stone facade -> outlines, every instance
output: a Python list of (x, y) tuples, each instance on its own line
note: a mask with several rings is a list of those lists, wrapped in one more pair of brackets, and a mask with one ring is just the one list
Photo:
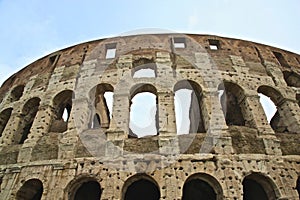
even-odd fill
[[(88, 42), (64, 49), (42, 58), (29, 65), (6, 80), (0, 89), (0, 199), (40, 199), (44, 200), (75, 199), (177, 199), (248, 199), (299, 199), (300, 179), (300, 55), (273, 47), (246, 41), (208, 35), (154, 34), (117, 37)], [(140, 137), (130, 127), (130, 111), (133, 97), (142, 92), (152, 93), (156, 98), (155, 126), (157, 134)], [(189, 115), (189, 134), (177, 134), (174, 96), (181, 88), (192, 91)], [(277, 108), (277, 112), (269, 123), (259, 99), (258, 92), (271, 98)], [(135, 72), (146, 69), (154, 72), (152, 77), (134, 77)], [(109, 113), (105, 92), (113, 92), (113, 100), (112, 113)]]

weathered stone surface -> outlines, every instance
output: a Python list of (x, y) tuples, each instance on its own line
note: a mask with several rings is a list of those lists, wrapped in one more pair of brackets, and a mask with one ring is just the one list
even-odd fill
[[(79, 199), (83, 196), (88, 199), (95, 195), (99, 199), (124, 199), (132, 188), (137, 193), (149, 184), (156, 188), (157, 199), (188, 199), (188, 185), (197, 184), (197, 180), (209, 190), (215, 199), (233, 199), (242, 200), (252, 188), (253, 181), (261, 186), (269, 199), (299, 199), (300, 181), (300, 87), (300, 55), (273, 47), (246, 41), (207, 35), (157, 34), (118, 37), (84, 43), (55, 52), (36, 61), (10, 77), (0, 88), (0, 199), (32, 199), (35, 194), (45, 200)], [(150, 92), (156, 96), (155, 126), (157, 134), (140, 137), (129, 127), (131, 107), (133, 96), (141, 92)], [(191, 105), (189, 113), (189, 134), (182, 134), (176, 124), (174, 96), (181, 89), (191, 90)], [(269, 124), (259, 101), (258, 92), (271, 98), (278, 110)], [(154, 76), (137, 78), (133, 75), (140, 69), (154, 70)], [(113, 92), (113, 110), (109, 111), (105, 96), (105, 92)], [(115, 48), (115, 56), (107, 58), (107, 50)], [(205, 200), (205, 194), (198, 188), (199, 193)], [(262, 199), (261, 195), (255, 199)]]

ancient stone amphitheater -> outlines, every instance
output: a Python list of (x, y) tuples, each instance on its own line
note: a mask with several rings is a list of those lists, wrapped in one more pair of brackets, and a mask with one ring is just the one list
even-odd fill
[[(239, 199), (255, 200), (274, 199), (299, 199), (300, 185), (300, 55), (273, 47), (248, 41), (209, 35), (179, 34), (143, 34), (111, 38), (82, 43), (53, 53), (34, 62), (12, 76), (4, 82), (0, 90), (0, 199), (37, 200), (88, 199), (150, 200)], [(146, 93), (154, 96), (153, 128), (151, 133), (140, 134), (131, 124), (133, 98), (140, 93)], [(174, 98), (179, 91), (185, 92), (188, 120), (179, 117)], [(269, 97), (276, 106), (277, 111), (269, 123), (258, 94)], [(111, 94), (112, 104), (110, 109), (107, 94)], [(147, 115), (145, 110), (140, 109), (137, 114)], [(183, 125), (189, 128), (184, 131), (178, 127)]]

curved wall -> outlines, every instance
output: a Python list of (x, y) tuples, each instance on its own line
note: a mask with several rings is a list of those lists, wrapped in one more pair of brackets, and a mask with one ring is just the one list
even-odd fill
[[(300, 55), (273, 47), (246, 41), (209, 35), (156, 34), (128, 36), (104, 39), (80, 44), (55, 52), (36, 61), (15, 74), (3, 83), (0, 90), (0, 199), (30, 199), (42, 193), (41, 199), (78, 199), (86, 193), (90, 195), (93, 191), (83, 188), (90, 184), (98, 190), (97, 181), (101, 188), (95, 195), (105, 199), (125, 199), (126, 189), (131, 187), (144, 188), (151, 182), (161, 199), (180, 199), (190, 197), (188, 186), (191, 181), (197, 190), (210, 190), (214, 199), (241, 199), (256, 187), (262, 187), (261, 198), (276, 199), (299, 199), (297, 182), (300, 172)], [(143, 92), (149, 92), (156, 96), (155, 134), (141, 137), (130, 127), (130, 110), (134, 96)], [(189, 134), (177, 134), (176, 118), (174, 96), (181, 88), (192, 92), (189, 114)], [(269, 124), (259, 99), (258, 93), (269, 96), (277, 108), (277, 112)], [(113, 105), (110, 113), (105, 96), (106, 91), (113, 93)], [(154, 72), (151, 76), (134, 77), (136, 72), (147, 69)], [(24, 192), (24, 188), (33, 188), (31, 193)], [(135, 186), (135, 182), (143, 184)]]

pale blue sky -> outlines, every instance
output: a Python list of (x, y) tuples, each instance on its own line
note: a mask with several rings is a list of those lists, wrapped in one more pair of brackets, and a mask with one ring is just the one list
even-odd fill
[(37, 0), (0, 0), (0, 22), (1, 26), (0, 37), (0, 84), (9, 76), (16, 71), (37, 59), (53, 51), (78, 43), (108, 36), (115, 36), (128, 31), (144, 28), (158, 28), (181, 32), (206, 34), (206, 33), (238, 38), (269, 44), (300, 53), (300, 0), (253, 0), (249, 1), (233, 0), (187, 0), (183, 1), (175, 0), (145, 1), (137, 0), (115, 1), (117, 0), (104, 1), (94, 0), (90, 1), (64, 0), (41, 1)]

